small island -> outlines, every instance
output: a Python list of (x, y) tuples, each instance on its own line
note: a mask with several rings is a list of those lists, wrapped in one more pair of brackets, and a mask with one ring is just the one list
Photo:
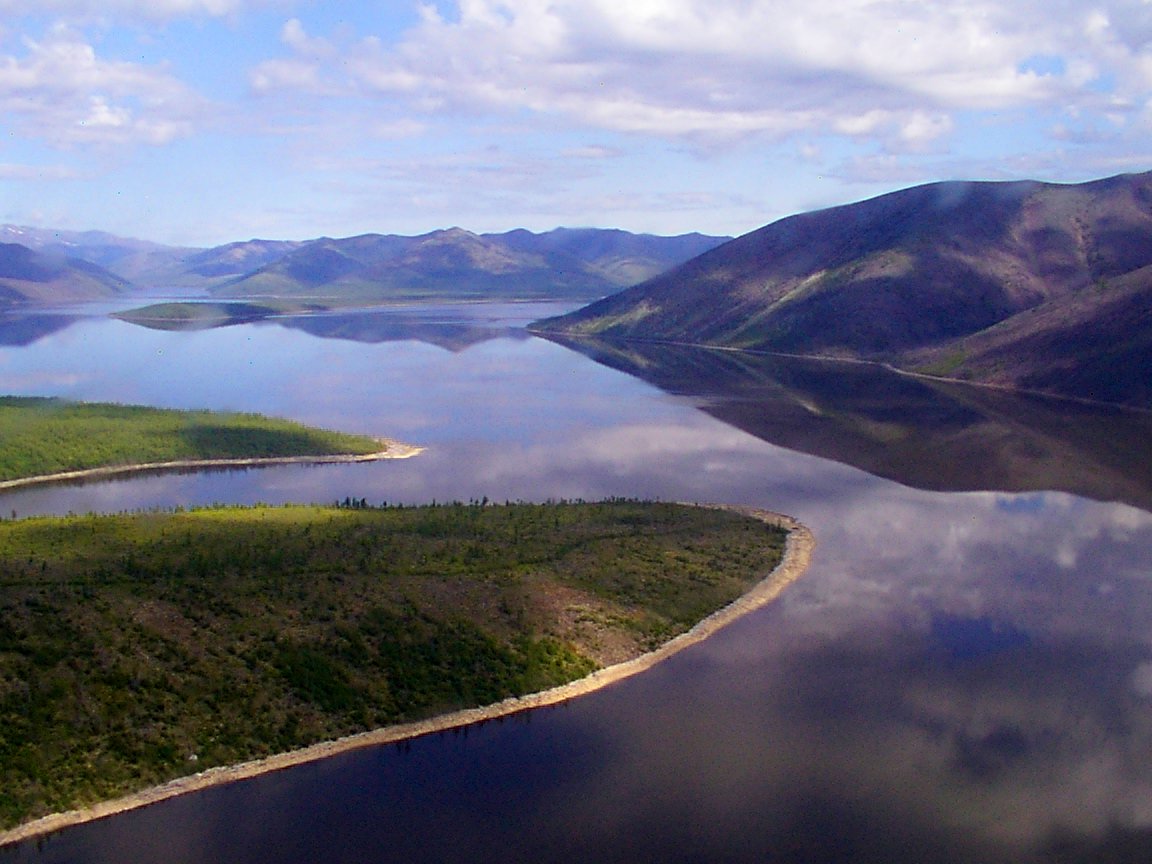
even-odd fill
[(288, 420), (249, 413), (175, 410), (133, 405), (73, 402), (54, 398), (5, 396), (0, 398), (0, 490), (41, 483), (84, 480), (132, 472), (311, 462), (363, 461), (387, 458), (402, 458), (421, 452), (416, 448), (379, 438), (314, 428)]
[(255, 322), (278, 316), (312, 314), (355, 304), (329, 300), (322, 303), (310, 301), (298, 301), (287, 298), (264, 298), (259, 302), (234, 301), (178, 301), (153, 304), (120, 312), (113, 313), (111, 317), (151, 329), (178, 331), (202, 330)]
[(224, 507), (131, 514), (32, 518), (0, 522), (0, 827), (0, 845), (197, 789), (332, 754), (557, 702), (639, 671), (777, 595), (806, 565), (812, 541), (808, 531), (788, 518), (753, 510), (634, 501), (377, 506), (349, 498), (329, 506)]

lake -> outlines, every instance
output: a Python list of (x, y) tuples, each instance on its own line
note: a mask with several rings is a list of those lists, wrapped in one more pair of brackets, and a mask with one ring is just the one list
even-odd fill
[(1, 862), (508, 862), (1109, 862), (1152, 860), (1152, 487), (1149, 416), (911, 379), (870, 368), (654, 346), (563, 345), (527, 334), (522, 325), (569, 305), (536, 303), (399, 309), (295, 318), (188, 332), (150, 330), (108, 318), (98, 306), (0, 320), (0, 393), (262, 412), (347, 431), (384, 435), (429, 448), (417, 458), (393, 462), (146, 476), (103, 483), (28, 489), (0, 497), (5, 516), (244, 502), (333, 501), (349, 496), (377, 502), (635, 497), (754, 505), (792, 514), (814, 529), (818, 544), (812, 567), (780, 600), (641, 676), (555, 708), (339, 757), (176, 799), (0, 851)]

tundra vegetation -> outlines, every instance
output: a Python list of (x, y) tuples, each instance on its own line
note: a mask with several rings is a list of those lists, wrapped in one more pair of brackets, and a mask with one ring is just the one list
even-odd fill
[(599, 666), (653, 648), (739, 596), (776, 566), (782, 554), (785, 531), (736, 512), (684, 505), (631, 501), (388, 506), (350, 498), (332, 506), (234, 507), (0, 520), (0, 825), (12, 826), (46, 814), (91, 804), (213, 766), (249, 760), (356, 732), (533, 692), (584, 676)]
[(3, 396), (0, 401), (0, 481), (93, 468), (189, 460), (336, 455), (364, 455), (384, 449), (380, 441), (370, 437), (313, 428), (287, 420), (246, 413), (171, 410), (129, 405), (71, 402), (53, 398)]

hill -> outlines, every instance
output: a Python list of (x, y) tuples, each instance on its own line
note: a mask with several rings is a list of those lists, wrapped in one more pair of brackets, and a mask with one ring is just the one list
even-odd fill
[(132, 238), (127, 238), (100, 231), (72, 231), (0, 224), (0, 242), (16, 243), (38, 252), (59, 258), (77, 259), (95, 265), (135, 285), (150, 285), (167, 282), (170, 274), (182, 272), (184, 259), (194, 251), (183, 247), (175, 247)]
[(253, 239), (248, 241), (235, 242), (199, 251), (189, 255), (182, 263), (184, 272), (207, 279), (231, 279), (240, 278), (260, 268), (271, 264), (306, 244), (302, 242)]
[(129, 288), (127, 281), (94, 264), (79, 259), (38, 252), (20, 244), (0, 243), (0, 308), (31, 303), (56, 303), (112, 297)]
[(1131, 405), (1152, 406), (1152, 337), (1148, 311), (1152, 287), (1152, 172), (1071, 185), (1032, 182), (949, 182), (916, 187), (853, 204), (786, 218), (718, 247), (662, 275), (571, 314), (533, 324), (535, 330), (615, 338), (667, 340), (756, 350), (877, 360), (908, 370)]
[(677, 237), (657, 237), (596, 229), (559, 229), (541, 235), (522, 230), (499, 234), (476, 234), (457, 227), (414, 237), (372, 234), (342, 239), (324, 238), (306, 243), (263, 266), (211, 289), (215, 296), (234, 298), (273, 296), (345, 299), (369, 302), (398, 299), (415, 300), (431, 298), (499, 298), (598, 297), (654, 275), (724, 241), (698, 234)]
[(457, 228), (416, 236), (368, 234), (355, 237), (294, 241), (254, 239), (208, 248), (175, 247), (94, 231), (66, 231), (0, 224), (0, 242), (11, 241), (58, 260), (79, 260), (109, 271), (142, 292), (159, 290), (208, 291), (225, 300), (268, 296), (322, 301), (322, 305), (342, 305), (425, 299), (534, 299), (558, 297), (592, 299), (647, 279), (716, 246), (730, 238), (693, 234), (671, 237), (637, 234), (614, 229), (559, 229), (539, 234), (520, 229), (501, 234), (476, 234)]

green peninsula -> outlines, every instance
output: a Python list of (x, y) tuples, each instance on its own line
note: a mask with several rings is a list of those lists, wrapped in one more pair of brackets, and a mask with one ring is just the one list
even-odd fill
[(788, 530), (744, 511), (636, 501), (378, 506), (350, 499), (338, 506), (240, 507), (0, 521), (0, 826), (13, 826), (55, 812), (83, 807), (217, 766), (257, 759), (337, 737), (535, 692), (646, 653), (760, 586), (781, 560)]
[(387, 444), (376, 438), (313, 428), (291, 421), (247, 413), (172, 410), (130, 405), (73, 402), (52, 398), (4, 396), (0, 400), (0, 484), (81, 471), (174, 463), (208, 463), (241, 460), (282, 459), (330, 456), (370, 457), (386, 450)]

